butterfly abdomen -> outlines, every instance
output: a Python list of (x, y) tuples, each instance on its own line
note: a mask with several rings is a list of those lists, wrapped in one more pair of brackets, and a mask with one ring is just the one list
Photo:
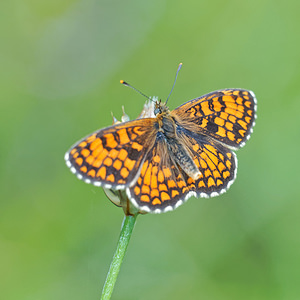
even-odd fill
[(177, 139), (167, 139), (168, 141), (168, 147), (170, 151), (173, 155), (177, 164), (181, 167), (186, 174), (194, 180), (196, 180), (200, 177), (201, 173), (198, 168), (195, 164), (192, 158), (188, 152), (185, 146)]

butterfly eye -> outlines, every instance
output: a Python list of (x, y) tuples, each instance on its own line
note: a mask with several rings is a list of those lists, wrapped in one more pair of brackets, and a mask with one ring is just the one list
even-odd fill
[(154, 114), (156, 115), (162, 113), (162, 109), (161, 100), (157, 101), (156, 101), (154, 110)]
[(156, 115), (162, 112), (161, 111), (161, 110), (158, 106), (156, 109), (155, 107), (154, 114)]

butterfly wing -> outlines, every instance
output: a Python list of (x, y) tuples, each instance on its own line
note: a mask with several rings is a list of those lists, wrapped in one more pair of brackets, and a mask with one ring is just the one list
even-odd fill
[(226, 89), (213, 92), (187, 102), (178, 107), (174, 110), (171, 113), (184, 127), (194, 132), (202, 133), (211, 137), (234, 149), (242, 147), (250, 136), (256, 115), (256, 99), (253, 92), (241, 89)]
[(134, 184), (126, 189), (127, 196), (136, 207), (143, 211), (154, 213), (166, 212), (174, 209), (181, 205), (191, 196), (206, 197), (219, 195), (226, 191), (235, 179), (237, 162), (235, 154), (231, 150), (219, 143), (215, 143), (214, 140), (206, 136), (191, 132), (181, 127), (178, 133), (178, 139), (188, 150), (195, 164), (201, 173), (200, 177), (196, 181), (188, 176), (176, 162), (176, 159), (168, 149), (168, 145), (166, 140), (158, 138), (152, 148), (148, 153), (145, 160), (142, 165), (140, 175)]
[(124, 188), (132, 183), (136, 178), (142, 163), (147, 153), (155, 140), (156, 130), (154, 126), (155, 119), (151, 118), (146, 118), (119, 124), (100, 130), (86, 137), (74, 145), (65, 155), (66, 164), (70, 167), (71, 171), (76, 174), (78, 178), (83, 180), (88, 183), (92, 183), (96, 186), (102, 186), (107, 188), (120, 189)]
[(134, 205), (142, 211), (153, 213), (159, 213), (169, 211), (174, 209), (183, 203), (183, 200), (189, 191), (186, 181), (189, 178), (185, 174), (175, 162), (171, 152), (169, 152), (167, 142), (165, 139), (158, 136), (154, 145), (147, 155), (145, 160), (142, 165), (140, 175), (134, 185), (126, 189), (127, 196)]
[(225, 192), (234, 181), (236, 177), (237, 163), (236, 155), (227, 147), (205, 135), (198, 134), (182, 128), (179, 132), (179, 137), (190, 151), (190, 154), (196, 166), (198, 167), (201, 174), (197, 180), (193, 181), (188, 181), (188, 186), (189, 190), (194, 191), (198, 197), (209, 197), (216, 196)]

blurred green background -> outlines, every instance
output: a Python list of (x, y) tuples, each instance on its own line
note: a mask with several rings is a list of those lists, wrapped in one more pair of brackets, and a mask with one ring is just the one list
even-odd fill
[(122, 78), (149, 95), (156, 95), (165, 100), (171, 88), (178, 63), (182, 61), (183, 67), (169, 103), (171, 110), (184, 102), (213, 90), (231, 87), (239, 87), (254, 90), (258, 100), (258, 119), (251, 139), (238, 154), (239, 166), (237, 180), (226, 194), (212, 199), (192, 199), (173, 213), (139, 216), (112, 299), (300, 299), (300, 231), (299, 227), (300, 197), (299, 155), (300, 139), (299, 113), (300, 109), (300, 2), (263, 0), (233, 1), (173, 1), (159, 0), (147, 1), (59, 0), (49, 1), (27, 0), (7, 0), (0, 3), (0, 91), (1, 107), (0, 130), (1, 189), (0, 216), (0, 299), (50, 299), (98, 299), (116, 244), (124, 212), (110, 203), (101, 189), (78, 181), (65, 165), (63, 155), (73, 143), (94, 130), (111, 124), (111, 111), (120, 119), (122, 104), (132, 119), (141, 111), (145, 98), (118, 83)]

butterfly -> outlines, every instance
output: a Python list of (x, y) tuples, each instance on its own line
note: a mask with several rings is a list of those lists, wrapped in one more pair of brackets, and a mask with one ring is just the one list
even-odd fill
[(229, 188), (236, 178), (237, 166), (237, 158), (233, 151), (243, 147), (250, 136), (255, 123), (257, 103), (254, 93), (248, 90), (239, 89), (218, 90), (189, 101), (170, 111), (166, 104), (156, 99), (151, 117), (143, 117), (138, 119), (117, 124), (97, 131), (84, 138), (74, 145), (65, 155), (66, 164), (78, 178), (94, 185), (108, 189), (125, 191), (130, 202), (142, 212), (159, 213), (170, 211), (178, 207), (191, 197), (212, 197), (222, 194)]

